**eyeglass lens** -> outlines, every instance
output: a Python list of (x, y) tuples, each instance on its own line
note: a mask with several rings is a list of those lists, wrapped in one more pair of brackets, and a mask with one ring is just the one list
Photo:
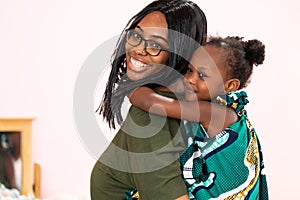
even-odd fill
[(127, 41), (130, 45), (135, 47), (139, 45), (144, 41), (144, 48), (147, 53), (153, 56), (157, 56), (163, 50), (160, 44), (154, 41), (150, 40), (146, 40), (138, 33), (134, 30), (130, 30), (128, 31), (127, 32), (126, 39)]

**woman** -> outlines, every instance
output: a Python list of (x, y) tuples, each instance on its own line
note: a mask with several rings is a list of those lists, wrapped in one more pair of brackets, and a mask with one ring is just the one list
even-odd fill
[[(188, 199), (187, 189), (183, 180), (178, 158), (180, 153), (186, 148), (178, 133), (180, 125), (178, 120), (151, 115), (133, 106), (124, 122), (121, 115), (121, 106), (125, 96), (139, 85), (146, 85), (162, 94), (174, 97), (166, 88), (158, 86), (174, 83), (187, 69), (187, 63), (196, 47), (204, 42), (206, 37), (206, 18), (201, 9), (194, 2), (183, 0), (163, 0), (152, 2), (131, 19), (120, 36), (116, 49), (112, 57), (112, 68), (102, 102), (100, 106), (100, 112), (107, 121), (111, 127), (115, 128), (115, 117), (122, 126), (116, 135), (111, 144), (95, 165), (91, 177), (91, 198), (95, 200), (102, 199), (125, 199), (125, 193), (127, 189), (138, 189), (141, 199)], [(173, 75), (175, 70), (180, 73)]]

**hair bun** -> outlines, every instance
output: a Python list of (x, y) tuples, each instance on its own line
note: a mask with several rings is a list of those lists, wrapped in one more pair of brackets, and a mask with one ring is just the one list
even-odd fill
[(254, 65), (253, 64), (257, 66), (257, 65), (262, 64), (265, 58), (265, 45), (260, 41), (255, 39), (253, 40), (249, 40), (245, 42), (244, 41), (245, 55), (245, 59), (248, 60), (250, 65)]

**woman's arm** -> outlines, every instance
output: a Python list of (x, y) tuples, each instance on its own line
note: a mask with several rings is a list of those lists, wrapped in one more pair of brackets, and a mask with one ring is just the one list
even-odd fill
[(213, 136), (232, 124), (238, 120), (237, 116), (231, 108), (224, 106), (217, 105), (217, 104), (205, 101), (197, 101), (191, 102), (181, 101), (170, 98), (160, 95), (156, 93), (151, 89), (146, 87), (140, 87), (133, 91), (129, 98), (131, 103), (136, 106), (148, 112), (160, 115), (191, 121), (196, 121), (202, 123), (210, 135)]

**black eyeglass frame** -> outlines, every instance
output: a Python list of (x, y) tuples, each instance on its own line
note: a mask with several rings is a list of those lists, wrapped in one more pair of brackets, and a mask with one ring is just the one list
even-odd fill
[[(127, 43), (132, 46), (135, 47), (139, 46), (142, 42), (144, 42), (144, 46), (143, 50), (148, 54), (155, 57), (156, 56), (158, 56), (161, 52), (162, 51), (169, 51), (169, 49), (167, 48), (162, 48), (164, 47), (159, 48), (157, 53), (155, 54), (151, 54), (147, 49), (149, 41), (150, 42), (156, 43), (160, 44), (158, 42), (151, 40), (147, 40), (140, 35), (139, 33), (132, 29), (128, 30), (126, 30), (126, 33), (125, 38)], [(135, 33), (138, 34), (140, 38), (140, 41), (135, 45), (129, 42), (130, 37)]]

